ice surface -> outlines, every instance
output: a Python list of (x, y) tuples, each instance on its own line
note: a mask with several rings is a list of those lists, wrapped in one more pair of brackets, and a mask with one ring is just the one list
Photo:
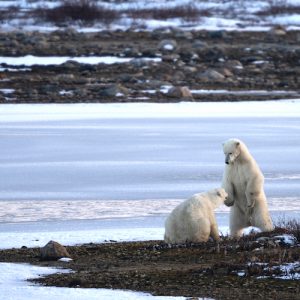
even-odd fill
[[(238, 137), (245, 141), (261, 167), (266, 179), (266, 188), (271, 210), (299, 210), (300, 178), (299, 172), (300, 130), (300, 101), (284, 101), (229, 103), (198, 103), (152, 104), (28, 105), (1, 105), (0, 110), (0, 171), (1, 177), (0, 192), (0, 220), (6, 222), (36, 220), (42, 210), (41, 218), (58, 219), (63, 216), (69, 219), (72, 215), (90, 218), (131, 217), (152, 215), (156, 212), (160, 214), (165, 214), (180, 201), (195, 193), (219, 186), (224, 166), (221, 143), (229, 137)], [(46, 201), (39, 205), (40, 200)], [(26, 204), (23, 200), (31, 201)]]
[[(300, 159), (298, 154), (300, 150), (300, 101), (294, 101), (235, 103), (193, 103), (161, 104), (131, 104), (125, 105), (109, 104), (87, 105), (1, 105), (0, 110), (0, 145), (1, 149), (0, 166), (1, 181), (0, 186), (0, 199), (4, 201), (17, 200), (55, 200), (59, 201), (74, 200), (147, 200), (152, 203), (151, 199), (184, 199), (194, 193), (219, 186), (224, 166), (221, 143), (228, 138), (237, 137), (244, 140), (260, 165), (266, 178), (266, 192), (271, 201), (282, 201), (287, 207), (299, 204), (299, 169)], [(17, 208), (17, 203), (11, 202)]]

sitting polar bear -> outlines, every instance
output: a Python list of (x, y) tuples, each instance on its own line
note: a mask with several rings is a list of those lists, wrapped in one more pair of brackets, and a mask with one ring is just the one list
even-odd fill
[(208, 192), (196, 194), (187, 200), (178, 205), (171, 213), (166, 220), (165, 225), (165, 233), (164, 238), (165, 242), (170, 243), (201, 242), (206, 242), (210, 236), (216, 241), (220, 241), (218, 227), (213, 210), (223, 204), (228, 194), (221, 188), (218, 189), (215, 189)]
[(257, 227), (263, 231), (269, 231), (273, 230), (273, 225), (268, 210), (266, 198), (264, 191), (264, 177), (259, 167), (244, 143), (237, 139), (230, 139), (223, 144), (226, 167), (223, 175), (222, 186), (228, 194), (228, 198), (224, 203), (228, 206), (232, 206), (230, 213), (230, 235), (239, 238), (242, 234), (243, 228), (250, 226), (254, 226)]

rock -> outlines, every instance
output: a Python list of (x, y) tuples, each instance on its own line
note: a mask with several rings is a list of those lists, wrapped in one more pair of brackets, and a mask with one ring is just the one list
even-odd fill
[(111, 85), (106, 87), (100, 91), (100, 95), (106, 97), (114, 97), (126, 95), (128, 94), (128, 90), (126, 88), (119, 84), (113, 84)]
[(40, 249), (40, 256), (41, 260), (56, 260), (64, 257), (71, 258), (71, 257), (66, 248), (57, 242), (50, 240), (45, 246)]
[(125, 57), (134, 57), (139, 56), (141, 55), (140, 51), (136, 48), (132, 47), (132, 48), (130, 47), (128, 47), (124, 49), (122, 53)]
[(199, 70), (195, 67), (191, 66), (184, 66), (183, 69), (184, 72), (191, 73), (195, 73)]
[(257, 238), (257, 240), (256, 241), (261, 244), (267, 243), (270, 239), (269, 237), (263, 237), (265, 236)]
[(193, 99), (193, 97), (188, 87), (183, 86), (185, 87), (171, 87), (167, 92), (167, 96), (171, 97), (172, 98), (180, 98), (189, 99)]
[(286, 33), (286, 28), (284, 26), (278, 25), (270, 29), (269, 34), (272, 36), (285, 36), (287, 32)]
[(208, 44), (207, 43), (200, 40), (197, 40), (192, 44), (192, 48), (197, 49), (202, 49), (208, 47)]
[(70, 83), (72, 82), (76, 79), (75, 78), (74, 74), (59, 74), (57, 75), (57, 79), (59, 82)]
[(133, 58), (135, 59), (131, 59), (129, 63), (136, 68), (139, 68), (144, 67), (152, 63), (152, 62), (143, 58)]
[(173, 28), (172, 27), (172, 32), (175, 38), (180, 39), (184, 39), (191, 40), (195, 37), (193, 37), (193, 33), (189, 31), (183, 30), (179, 28), (175, 28), (177, 27)]
[(75, 69), (80, 67), (80, 63), (76, 61), (72, 60), (69, 60), (67, 61), (61, 65), (64, 69)]
[(225, 78), (225, 76), (218, 72), (212, 69), (209, 69), (205, 71), (199, 74), (198, 74), (197, 78), (204, 81), (223, 81)]
[(176, 82), (183, 81), (185, 78), (185, 74), (181, 71), (177, 71), (170, 77), (172, 77), (172, 81), (173, 80)]
[(177, 54), (171, 54), (167, 55), (163, 55), (162, 57), (162, 61), (168, 63), (170, 63), (178, 61), (180, 58), (181, 57)]
[(263, 61), (264, 59), (264, 57), (262, 56), (247, 56), (242, 58), (241, 59), (242, 63), (248, 63), (246, 64), (252, 63), (258, 61)]
[(227, 34), (225, 30), (218, 30), (216, 31), (211, 31), (209, 34), (210, 38), (218, 39), (222, 39), (227, 38)]
[(147, 88), (154, 89), (159, 89), (163, 86), (169, 86), (171, 85), (170, 82), (157, 80), (153, 79), (152, 81), (151, 79), (147, 81)]
[[(134, 76), (130, 74), (124, 73), (125, 74), (121, 74), (117, 77), (119, 82), (126, 83), (137, 83), (138, 81), (138, 79)], [(137, 74), (140, 76), (142, 76), (142, 74)]]
[(225, 64), (225, 67), (229, 69), (243, 69), (243, 66), (241, 62), (237, 60), (229, 60), (231, 61), (227, 61)]
[(172, 52), (176, 50), (177, 46), (177, 42), (175, 40), (167, 39), (168, 40), (163, 40), (159, 43), (158, 48), (159, 50), (167, 52)]
[(297, 240), (295, 236), (291, 234), (282, 234), (284, 235), (276, 236), (272, 237), (272, 239), (275, 243), (280, 245), (283, 246), (293, 246), (297, 244)]

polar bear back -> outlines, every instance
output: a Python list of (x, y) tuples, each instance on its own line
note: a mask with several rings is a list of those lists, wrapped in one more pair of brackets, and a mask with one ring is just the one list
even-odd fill
[(223, 189), (217, 189), (211, 192), (195, 194), (191, 197), (180, 204), (174, 209), (168, 217), (165, 223), (165, 241), (169, 243), (199, 242), (203, 242), (208, 240), (211, 233), (211, 229), (212, 225), (217, 226), (216, 223), (214, 213), (214, 209), (224, 202), (227, 195)]

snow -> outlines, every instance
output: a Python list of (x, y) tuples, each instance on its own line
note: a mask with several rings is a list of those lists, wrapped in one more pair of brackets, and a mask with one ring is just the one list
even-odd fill
[(275, 276), (275, 278), (287, 280), (300, 280), (300, 271), (299, 273), (300, 267), (300, 263), (298, 262), (293, 262), (295, 263), (290, 263), (284, 264), (280, 266), (280, 270), (282, 271), (284, 275), (279, 276)]
[[(11, 225), (2, 225), (0, 226), (4, 231), (0, 233), (1, 248), (5, 249), (14, 247), (19, 248), (23, 246), (30, 247), (43, 247), (51, 240), (57, 241), (64, 245), (74, 245), (84, 243), (101, 243), (112, 240), (121, 242), (128, 241), (161, 240), (162, 240), (164, 230), (162, 227), (150, 228), (145, 228), (141, 223), (139, 228), (137, 224), (133, 229), (123, 225), (122, 228), (108, 228), (113, 225), (115, 226), (123, 224), (122, 219), (117, 219), (119, 221), (111, 224), (97, 221), (85, 222), (58, 222), (55, 224), (48, 222), (38, 222), (34, 224), (26, 223), (19, 223), (23, 226)], [(101, 228), (101, 225), (108, 226), (105, 228)], [(61, 227), (60, 228), (56, 227), (58, 223)], [(95, 225), (95, 229), (91, 228)], [(73, 228), (72, 226), (77, 226)]]
[(5, 94), (10, 94), (15, 92), (15, 90), (13, 89), (0, 89), (0, 93), (1, 92)]
[[(106, 64), (123, 63), (130, 61), (135, 58), (125, 58), (109, 56), (104, 56), (96, 57), (98, 56), (78, 57), (52, 56), (48, 57), (41, 57), (30, 55), (19, 57), (0, 57), (0, 64), (6, 64), (12, 66), (22, 66), (45, 65), (59, 65), (67, 62), (68, 61), (75, 61), (79, 63), (90, 64), (97, 64), (102, 63)], [(159, 62), (162, 60), (159, 58), (149, 58), (143, 57), (143, 60)]]
[(282, 243), (288, 245), (293, 246), (297, 244), (297, 240), (294, 235), (283, 234), (283, 235), (273, 237), (273, 240), (277, 243)]
[[(192, 89), (189, 91), (193, 94), (204, 94), (202, 95), (209, 94), (220, 94), (241, 95), (249, 95), (247, 94), (256, 95), (295, 95), (295, 97), (299, 95), (298, 91), (272, 90), (237, 90), (213, 89)], [(169, 89), (173, 86), (169, 86), (165, 85), (166, 86), (161, 86), (159, 91), (162, 93), (168, 93)], [(154, 94), (157, 93), (157, 90), (143, 90), (144, 93)]]
[[(14, 72), (27, 72), (31, 71), (31, 68), (4, 68), (0, 67), (0, 72), (7, 72), (5, 71)], [(2, 79), (1, 81), (3, 81)]]
[(67, 263), (72, 261), (72, 259), (67, 257), (62, 257), (64, 258), (61, 258), (57, 261), (66, 262)]
[(0, 263), (0, 292), (2, 299), (9, 300), (17, 300), (38, 299), (49, 300), (56, 299), (67, 300), (72, 299), (81, 300), (92, 299), (98, 300), (125, 299), (123, 300), (150, 299), (164, 300), (173, 299), (185, 299), (185, 297), (155, 297), (147, 293), (135, 292), (119, 290), (99, 289), (62, 288), (50, 287), (43, 287), (35, 285), (26, 281), (27, 279), (31, 279), (59, 272), (60, 273), (68, 271), (68, 270), (57, 269), (46, 267), (40, 267), (23, 264)]
[(222, 102), (217, 105), (213, 102), (198, 103), (186, 102), (166, 104), (145, 103), (99, 104), (37, 104), (29, 105), (25, 104), (11, 105), (9, 104), (0, 106), (0, 124), (5, 122), (10, 123), (41, 121), (76, 120), (99, 119), (109, 119), (118, 118), (122, 119), (143, 118), (197, 118), (201, 117), (205, 118), (220, 117), (230, 118), (237, 117), (300, 117), (300, 99), (293, 100), (261, 101), (231, 103)]

